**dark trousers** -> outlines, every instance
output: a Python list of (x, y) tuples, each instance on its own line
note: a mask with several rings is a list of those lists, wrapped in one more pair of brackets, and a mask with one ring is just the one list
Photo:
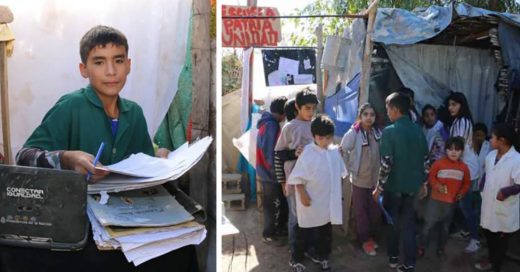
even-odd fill
[(422, 248), (426, 248), (428, 244), (429, 240), (429, 236), (432, 234), (432, 230), (437, 229), (434, 227), (438, 226), (439, 230), (437, 244), (437, 251), (441, 250), (444, 251), (445, 246), (448, 239), (449, 231), (450, 224), (451, 224), (456, 205), (455, 203), (448, 203), (436, 200), (429, 198), (427, 203), (425, 212), (424, 217), (425, 222), (419, 239), (419, 244)]
[(479, 207), (474, 207), (474, 198), (480, 198), (480, 193), (475, 194), (472, 192), (468, 192), (458, 203), (462, 213), (465, 219), (464, 223), (464, 229), (470, 232), (470, 238), (478, 240), (478, 225), (479, 225), (477, 212), (480, 215)]
[(381, 212), (377, 203), (373, 200), (372, 195), (373, 189), (368, 189), (352, 185), (352, 203), (355, 213), (356, 224), (356, 228), (358, 236), (358, 240), (362, 243), (366, 242), (369, 238), (373, 238), (378, 233), (380, 225), (381, 219)]
[(508, 241), (512, 234), (513, 233), (493, 232), (483, 228), (483, 231), (486, 238), (489, 251), (489, 258), (493, 268), (493, 271), (497, 272), (501, 272), (501, 268), (508, 249)]
[(387, 249), (389, 257), (399, 257), (399, 248), (401, 236), (402, 234), (405, 260), (404, 259), (404, 264), (408, 266), (415, 266), (416, 260), (416, 227), (414, 205), (415, 194), (397, 193), (387, 191), (383, 191), (383, 205), (389, 214), (393, 221), (393, 225), (389, 225), (387, 234), (388, 240), (388, 247)]
[(287, 202), (282, 190), (281, 185), (278, 183), (262, 182), (263, 190), (263, 202), (264, 224), (263, 237), (271, 237), (275, 236), (276, 232), (287, 227), (288, 213)]
[(302, 262), (304, 252), (306, 247), (306, 243), (309, 242), (311, 246), (315, 249), (315, 253), (317, 257), (321, 260), (327, 259), (331, 252), (332, 234), (332, 227), (330, 223), (328, 223), (322, 226), (307, 228), (302, 228), (298, 226), (296, 229), (296, 233), (295, 249), (292, 253), (292, 260), (298, 263)]

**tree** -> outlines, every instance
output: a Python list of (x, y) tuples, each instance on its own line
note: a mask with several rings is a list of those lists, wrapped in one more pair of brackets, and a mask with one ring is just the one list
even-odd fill
[[(288, 39), (290, 44), (301, 46), (316, 46), (317, 44), (314, 29), (321, 23), (323, 27), (324, 36), (337, 34), (341, 34), (350, 23), (350, 19), (342, 18), (306, 18), (302, 19), (292, 19), (288, 21), (281, 21), (285, 24), (293, 24), (295, 31), (289, 34)], [(359, 13), (368, 7), (372, 0), (317, 0), (300, 10), (296, 10), (293, 15), (352, 14)], [(520, 4), (513, 0), (469, 0), (465, 1), (456, 1), (468, 3), (473, 6), (501, 12), (520, 13)], [(438, 5), (442, 6), (454, 2), (445, 0), (380, 0), (378, 6), (379, 7), (404, 8), (402, 9), (412, 10), (418, 7), (427, 7), (433, 5)]]
[(222, 96), (228, 93), (236, 90), (240, 88), (241, 84), (241, 76), (240, 76), (242, 68), (241, 60), (239, 58), (235, 50), (230, 54), (223, 54), (222, 63)]

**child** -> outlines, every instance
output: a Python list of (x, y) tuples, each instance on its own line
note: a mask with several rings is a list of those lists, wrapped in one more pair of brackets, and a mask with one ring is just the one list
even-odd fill
[(315, 142), (305, 146), (304, 151), (298, 159), (294, 168), (289, 178), (288, 183), (296, 186), (297, 212), (298, 227), (296, 233), (296, 241), (295, 250), (292, 254), (293, 265), (294, 271), (305, 271), (305, 266), (301, 265), (306, 239), (315, 247), (317, 258), (321, 265), (322, 270), (330, 270), (328, 258), (331, 251), (332, 229), (331, 224), (342, 224), (341, 185), (342, 178), (346, 173), (345, 167), (338, 148), (332, 145), (334, 134), (334, 123), (327, 115), (319, 115), (312, 121), (311, 130)]
[[(471, 191), (474, 191), (478, 189), (479, 167), (478, 158), (473, 149), (472, 141), (473, 139), (473, 123), (471, 113), (466, 99), (463, 93), (457, 92), (453, 92), (447, 97), (448, 105), (448, 109), (452, 123), (450, 129), (450, 137), (454, 137), (459, 136), (464, 138), (465, 142), (465, 147), (462, 160), (469, 168), (472, 182)], [(480, 243), (478, 239), (478, 225), (476, 211), (473, 207), (473, 193), (469, 193), (459, 202), (459, 206), (465, 218), (465, 224), (469, 232), (470, 241), (465, 249), (465, 252), (470, 253), (476, 252), (480, 247)], [(466, 236), (465, 232), (460, 232), (462, 237)]]
[(257, 177), (261, 183), (263, 188), (264, 226), (262, 240), (267, 243), (273, 243), (278, 246), (284, 245), (277, 239), (276, 234), (279, 228), (285, 227), (285, 223), (287, 220), (287, 204), (281, 187), (276, 179), (274, 167), (274, 147), (280, 132), (280, 123), (285, 119), (284, 108), (287, 98), (283, 96), (277, 98), (270, 103), (270, 112), (264, 112), (257, 125), (258, 130), (257, 141), (256, 164), (256, 169)]
[(352, 201), (356, 219), (356, 228), (359, 241), (362, 243), (362, 249), (367, 255), (376, 256), (374, 236), (377, 233), (380, 222), (381, 214), (377, 203), (372, 200), (371, 194), (374, 189), (377, 182), (380, 158), (379, 149), (379, 142), (381, 135), (381, 131), (374, 126), (376, 115), (374, 108), (369, 103), (365, 103), (359, 108), (358, 115), (358, 120), (344, 136), (341, 141), (341, 145), (352, 186)]
[[(277, 173), (277, 177), (282, 177), (281, 180), (285, 179), (285, 176), (283, 166), (286, 161), (296, 160), (299, 155), (303, 150), (303, 146), (299, 146), (295, 149), (291, 149), (275, 151), (275, 170)], [(285, 103), (284, 110), (285, 116), (288, 123), (297, 117), (297, 111), (295, 105), (295, 99), (290, 99)]]
[(404, 86), (400, 88), (398, 92), (405, 95), (409, 97), (410, 103), (410, 105), (409, 116), (413, 123), (415, 123), (419, 125), (421, 125), (421, 118), (419, 115), (415, 106), (415, 99), (414, 101), (415, 94), (413, 90)]
[(448, 238), (449, 229), (457, 202), (468, 192), (471, 184), (469, 170), (467, 166), (460, 160), (464, 149), (464, 140), (460, 137), (451, 137), (446, 142), (445, 148), (446, 154), (444, 157), (434, 163), (431, 168), (429, 174), (429, 184), (431, 188), (431, 194), (426, 206), (425, 221), (419, 240), (418, 256), (423, 256), (428, 242), (428, 237), (435, 226), (440, 222), (440, 228), (437, 246), (437, 255), (442, 259), (446, 258), (444, 249)]
[[(318, 101), (317, 97), (308, 87), (296, 93), (295, 104), (298, 113), (296, 118), (285, 124), (281, 131), (280, 136), (275, 147), (275, 151), (291, 150), (312, 143), (313, 139), (310, 126)], [(290, 252), (294, 252), (295, 240), (295, 230), (297, 227), (296, 203), (293, 186), (286, 186), (286, 179), (290, 174), (296, 162), (296, 160), (286, 161), (280, 166), (281, 159), (275, 157), (275, 163), (277, 179), (280, 183), (287, 198), (289, 211), (288, 230)], [(294, 262), (290, 261), (292, 267)]]
[(295, 105), (295, 99), (291, 99), (287, 101), (285, 105), (284, 110), (287, 121), (288, 122), (289, 122), (295, 118), (296, 118), (297, 114), (297, 111)]
[[(416, 236), (415, 231), (416, 227), (414, 205), (415, 197), (425, 195), (426, 188), (424, 167), (428, 153), (427, 144), (422, 129), (409, 118), (410, 102), (408, 96), (400, 93), (392, 93), (386, 99), (387, 116), (394, 123), (383, 130), (380, 147), (381, 161), (378, 183), (372, 197), (377, 201), (381, 192), (383, 195), (383, 206), (393, 220), (393, 224), (388, 227), (388, 252), (390, 268), (397, 268), (398, 272), (415, 271), (416, 253)], [(403, 243), (405, 260), (403, 264), (399, 265), (399, 250), (401, 233), (403, 237)]]
[(491, 150), (490, 144), (487, 138), (488, 131), (487, 126), (483, 123), (476, 123), (474, 127), (473, 140), (473, 149), (476, 153), (478, 157), (480, 169), (482, 174), (480, 177), (484, 174), (485, 166), (485, 161), (487, 156)]
[[(80, 53), (81, 57), (80, 72), (83, 77), (89, 79), (90, 84), (86, 87), (63, 96), (49, 111), (18, 153), (16, 159), (18, 165), (74, 170), (84, 175), (91, 173), (91, 181), (97, 181), (109, 173), (94, 167), (93, 162), (101, 142), (106, 143), (98, 163), (106, 165), (116, 163), (134, 153), (142, 152), (154, 156), (154, 151), (142, 110), (138, 104), (119, 96), (130, 70), (131, 61), (128, 57), (128, 43), (124, 34), (113, 28), (105, 26), (96, 26), (88, 31), (80, 41)], [(87, 271), (103, 268), (109, 271), (131, 271), (135, 269), (124, 257), (121, 251), (97, 251), (90, 232), (86, 248), (80, 252), (55, 252), (33, 249), (17, 249), (17, 253), (13, 247), (12, 260), (20, 265), (30, 265), (34, 268), (26, 268), (16, 267), (21, 271), (57, 271), (69, 268), (78, 267)], [(161, 271), (170, 269), (170, 264), (179, 262), (178, 270), (187, 270), (195, 252), (193, 245), (159, 257), (140, 266), (142, 270)], [(27, 262), (28, 254), (32, 259)]]
[(520, 229), (519, 208), (520, 210), (520, 155), (515, 149), (513, 145), (514, 141), (518, 139), (512, 127), (505, 124), (499, 124), (493, 128), (490, 143), (493, 149), (486, 158), (485, 167), (486, 176), (482, 194), (481, 226), (486, 238), (489, 251), (489, 259), (491, 263), (485, 261), (474, 265), (479, 270), (486, 270), (493, 269), (493, 271), (500, 272), (502, 264), (508, 249), (508, 241), (511, 236)]
[(448, 138), (448, 134), (444, 127), (444, 125), (441, 121), (437, 119), (437, 113), (435, 108), (432, 105), (428, 104), (423, 107), (422, 112), (423, 133), (424, 132), (428, 144), (429, 154), (429, 158), (431, 163), (441, 158), (444, 154), (444, 141)]

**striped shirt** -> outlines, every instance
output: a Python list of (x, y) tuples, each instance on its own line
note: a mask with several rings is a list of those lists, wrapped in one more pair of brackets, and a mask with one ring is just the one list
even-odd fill
[[(450, 137), (455, 137), (459, 136), (464, 138), (465, 142), (465, 145), (462, 160), (468, 167), (470, 171), (471, 176), (471, 180), (478, 179), (480, 174), (479, 163), (478, 158), (472, 146), (473, 128), (472, 122), (467, 118), (461, 117), (463, 118), (456, 118), (450, 128)], [(478, 188), (474, 185), (473, 191)]]

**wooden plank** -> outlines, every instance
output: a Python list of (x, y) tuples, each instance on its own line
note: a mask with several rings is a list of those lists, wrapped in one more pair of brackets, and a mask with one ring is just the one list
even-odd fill
[(4, 162), (6, 164), (12, 164), (11, 155), (10, 125), (9, 110), (8, 85), (7, 60), (6, 49), (7, 51), (7, 43), (4, 41), (0, 41), (0, 93), (2, 121), (2, 127), (4, 154), (5, 159)]
[(318, 106), (318, 112), (321, 112), (320, 113), (324, 112), (324, 104), (325, 98), (323, 92), (323, 77), (321, 65), (321, 61), (323, 53), (323, 24), (319, 24), (315, 31), (317, 37), (318, 49), (316, 63), (316, 73), (317, 95), (320, 102)]
[[(210, 135), (211, 119), (215, 117), (212, 115), (211, 94), (212, 89), (211, 48), (214, 44), (211, 39), (210, 32), (210, 28), (211, 6), (209, 1), (205, 0), (193, 0), (192, 35), (191, 48), (192, 46), (192, 111), (190, 116), (192, 123), (192, 132), (190, 141)], [(216, 200), (209, 195), (215, 194), (216, 188), (216, 183), (214, 173), (210, 168), (215, 166), (214, 156), (215, 146), (214, 141), (199, 163), (192, 168), (189, 173), (190, 179), (190, 197), (202, 205), (207, 212), (208, 216), (207, 227), (215, 222), (216, 218), (215, 211)], [(212, 235), (196, 248), (199, 262), (199, 270), (206, 271), (209, 241), (215, 239)]]
[(373, 43), (371, 38), (374, 26), (375, 18), (377, 10), (377, 6), (378, 0), (372, 2), (367, 11), (368, 13), (368, 21), (366, 37), (365, 42), (365, 47), (362, 65), (362, 70), (360, 86), (359, 102), (360, 104), (368, 102), (369, 94), (369, 84), (371, 65), (371, 58), (373, 47)]

